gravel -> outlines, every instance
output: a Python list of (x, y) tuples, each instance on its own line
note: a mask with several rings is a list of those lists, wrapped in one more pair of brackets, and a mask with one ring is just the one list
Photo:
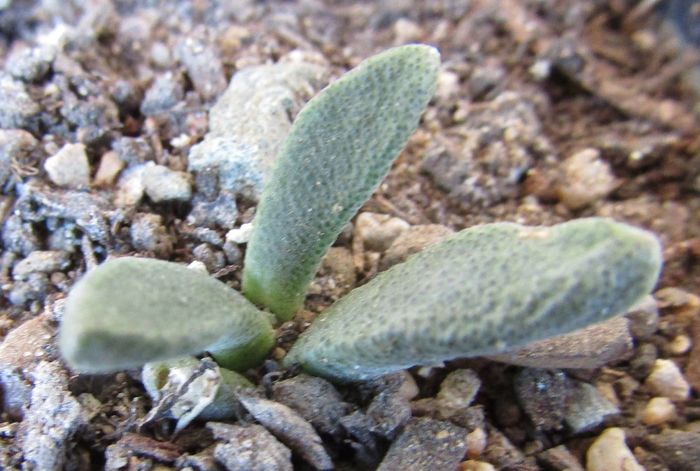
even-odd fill
[(54, 155), (45, 160), (44, 167), (50, 180), (58, 186), (77, 189), (89, 187), (90, 181), (90, 168), (84, 144), (66, 144)]

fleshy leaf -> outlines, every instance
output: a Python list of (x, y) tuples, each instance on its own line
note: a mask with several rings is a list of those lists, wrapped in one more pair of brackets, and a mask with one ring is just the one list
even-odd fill
[(417, 126), (420, 117), (434, 91), (439, 63), (439, 54), (434, 48), (422, 45), (409, 45), (388, 50), (365, 61), (314, 97), (299, 114), (282, 148), (274, 170), (264, 189), (254, 222), (254, 229), (246, 254), (242, 292), (253, 302), (267, 307), (282, 320), (290, 319), (303, 302), (306, 291), (323, 256), (342, 229), (388, 173), (391, 164)]
[(141, 366), (148, 362), (165, 360), (209, 350), (221, 364), (227, 368), (241, 370), (253, 366), (262, 361), (274, 343), (272, 328), (266, 314), (260, 311), (239, 293), (207, 275), (174, 263), (157, 260), (126, 257), (108, 261), (85, 275), (73, 288), (68, 297), (59, 340), (61, 351), (69, 366), (78, 371), (93, 373), (111, 372)]
[(527, 227), (510, 223), (501, 223), (478, 226), (460, 232), (395, 266), (340, 300), (319, 317), (292, 348), (285, 360), (287, 366), (297, 362), (312, 373), (338, 380), (364, 380), (419, 364), (434, 364), (448, 359), (494, 354), (577, 329), (623, 313), (652, 289), (658, 278), (662, 262), (659, 242), (652, 233), (606, 219), (589, 218), (549, 227)]

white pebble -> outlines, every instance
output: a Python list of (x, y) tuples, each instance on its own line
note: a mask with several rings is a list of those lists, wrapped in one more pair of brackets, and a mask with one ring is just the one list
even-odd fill
[(90, 168), (84, 144), (66, 144), (54, 155), (48, 158), (44, 163), (44, 167), (51, 181), (59, 186), (74, 188), (86, 188), (90, 182)]
[(164, 166), (147, 164), (143, 172), (142, 181), (146, 193), (155, 203), (166, 201), (188, 201), (191, 197), (191, 184), (189, 174), (182, 172), (172, 170)]
[(226, 235), (226, 240), (238, 244), (244, 244), (248, 242), (252, 234), (253, 228), (253, 223), (246, 223), (237, 228), (233, 229), (229, 231)]
[(643, 423), (650, 425), (660, 425), (669, 421), (675, 417), (676, 410), (674, 404), (669, 398), (663, 397), (654, 397), (648, 402), (643, 411), (642, 418)]
[(645, 471), (643, 467), (639, 464), (625, 442), (625, 435), (623, 430), (619, 428), (608, 428), (597, 438), (589, 448), (586, 455), (587, 460), (586, 467), (586, 471)]
[(674, 401), (684, 401), (688, 399), (690, 391), (690, 387), (677, 366), (673, 361), (664, 359), (657, 359), (655, 362), (651, 372), (645, 381), (645, 385), (656, 395), (666, 397)]

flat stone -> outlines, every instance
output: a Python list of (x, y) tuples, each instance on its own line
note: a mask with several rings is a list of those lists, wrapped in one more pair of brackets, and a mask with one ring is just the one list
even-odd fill
[(466, 453), (466, 430), (449, 422), (441, 421), (428, 418), (414, 418), (409, 421), (404, 430), (392, 444), (377, 471), (409, 470), (414, 471), (433, 471), (437, 469), (456, 469)]
[(250, 471), (292, 471), (291, 451), (280, 442), (262, 426), (255, 424), (244, 426), (232, 425), (214, 422), (210, 422), (206, 425), (213, 433), (217, 440), (225, 440), (224, 444), (219, 442), (214, 449), (214, 458), (228, 470), (233, 471), (245, 470)]
[(85, 188), (89, 186), (90, 182), (90, 168), (84, 144), (69, 144), (65, 145), (54, 155), (45, 160), (44, 167), (51, 181), (59, 186), (77, 189)]
[(633, 341), (628, 330), (628, 320), (624, 317), (617, 317), (601, 323), (592, 325), (580, 330), (556, 337), (532, 343), (525, 348), (512, 352), (489, 356), (494, 361), (535, 368), (574, 368), (595, 369), (617, 360), (626, 359), (630, 357), (633, 351)]
[(293, 409), (316, 428), (320, 433), (334, 436), (338, 436), (341, 427), (339, 420), (350, 411), (350, 405), (342, 401), (339, 393), (332, 384), (321, 378), (301, 374), (292, 378), (274, 383), (272, 398), (276, 401), (286, 405)]
[(239, 394), (238, 398), (251, 415), (282, 442), (312, 466), (319, 470), (328, 470), (333, 469), (333, 463), (323, 446), (321, 439), (310, 424), (296, 412), (288, 406), (272, 401), (249, 395)]
[(32, 273), (50, 273), (62, 270), (66, 268), (70, 265), (70, 261), (68, 253), (61, 251), (34, 251), (15, 265), (13, 268), (13, 277), (16, 279), (23, 279)]

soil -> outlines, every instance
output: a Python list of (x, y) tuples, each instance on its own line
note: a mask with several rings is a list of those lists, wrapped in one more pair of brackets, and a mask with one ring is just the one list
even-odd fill
[[(325, 468), (329, 459), (337, 469), (604, 469), (591, 452), (620, 427), (626, 440), (605, 452), (606, 456), (629, 458), (650, 470), (698, 469), (700, 444), (700, 87), (697, 32), (686, 19), (698, 14), (699, 2), (618, 0), (613, 2), (499, 1), (208, 1), (110, 0), (56, 2), (0, 1), (0, 93), (5, 107), (0, 116), (0, 212), (2, 219), (0, 354), (3, 411), (0, 417), (0, 466), (4, 469), (235, 469), (244, 439), (268, 444), (256, 453), (276, 453), (257, 469), (284, 469), (290, 458), (268, 431), (291, 449), (294, 469)], [(412, 226), (439, 225), (455, 230), (497, 220), (544, 225), (587, 216), (608, 216), (654, 231), (663, 242), (665, 268), (657, 289), (644, 310), (629, 316), (632, 343), (626, 354), (596, 368), (541, 370), (474, 358), (418, 369), (369, 384), (298, 386), (286, 397), (277, 391), (299, 372), (280, 371), (277, 362), (312, 319), (350, 287), (366, 282), (380, 270), (386, 246), (367, 244), (356, 225), (342, 233), (311, 289), (304, 311), (278, 328), (278, 345), (267, 364), (246, 374), (260, 389), (256, 405), (223, 422), (229, 425), (259, 423), (264, 427), (241, 430), (197, 420), (176, 434), (172, 418), (147, 417), (153, 406), (136, 371), (103, 376), (75, 375), (61, 366), (54, 342), (63, 299), (84, 272), (109, 257), (136, 255), (188, 263), (198, 260), (218, 279), (238, 290), (244, 244), (225, 242), (228, 231), (252, 220), (256, 198), (246, 191), (224, 199), (208, 186), (208, 174), (188, 168), (189, 151), (209, 132), (208, 113), (235, 74), (252, 66), (275, 63), (299, 49), (325, 67), (328, 82), (372, 54), (411, 41), (432, 44), (440, 50), (443, 63), (438, 90), (413, 137), (378, 190), (360, 211), (397, 217)], [(448, 405), (449, 374), (469, 369), (477, 377), (473, 401)], [(155, 183), (132, 198), (126, 178), (151, 161), (170, 170), (149, 173)], [(309, 405), (330, 403), (339, 410), (329, 423), (310, 418), (293, 394), (303, 394)], [(201, 201), (234, 209), (235, 222), (191, 215)], [(301, 414), (277, 427), (263, 418), (282, 402)], [(298, 419), (314, 425), (300, 432), (278, 431)], [(661, 365), (672, 371), (657, 384), (650, 378)], [(564, 412), (583, 409), (580, 422)]]

